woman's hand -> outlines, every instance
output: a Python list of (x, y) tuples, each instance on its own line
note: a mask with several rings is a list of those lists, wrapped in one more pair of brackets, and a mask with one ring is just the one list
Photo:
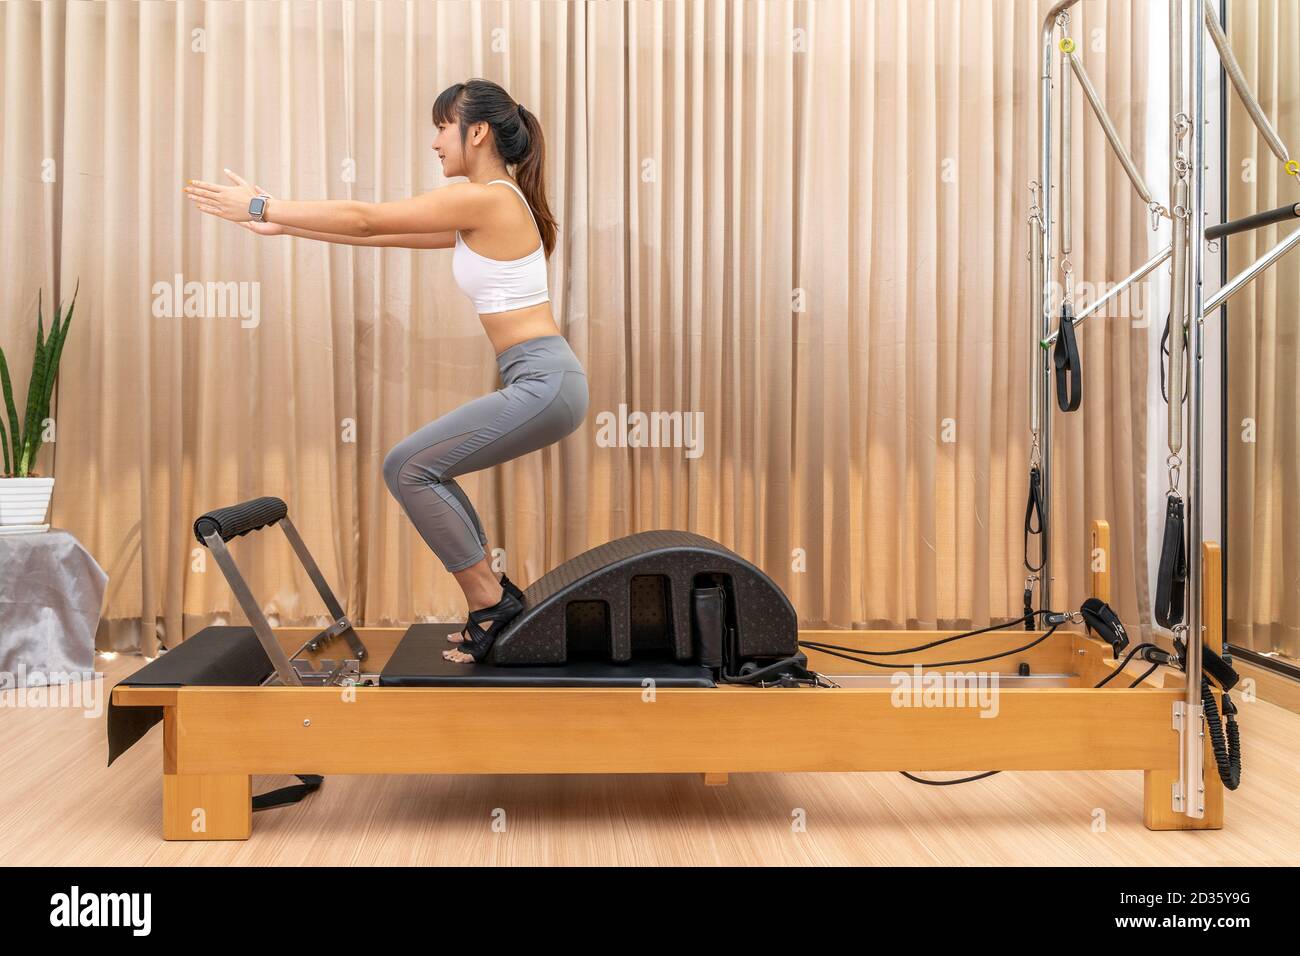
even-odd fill
[[(251, 200), (261, 193), (227, 168), (224, 173), (237, 185), (224, 186), (191, 179), (184, 190), (199, 211), (238, 223), (252, 222), (248, 209)], [(272, 225), (267, 223), (257, 223), (257, 225)]]
[(266, 222), (248, 221), (242, 221), (236, 224), (253, 233), (264, 236), (272, 236), (284, 234), (284, 227), (279, 224)]

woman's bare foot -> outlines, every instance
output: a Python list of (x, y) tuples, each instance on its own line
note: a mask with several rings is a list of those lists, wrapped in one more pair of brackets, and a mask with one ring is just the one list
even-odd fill
[[(467, 653), (457, 648), (450, 648), (443, 651), (443, 658), (451, 662), (460, 663), (473, 663), (473, 657)], [(462, 643), (464, 639), (462, 636)]]

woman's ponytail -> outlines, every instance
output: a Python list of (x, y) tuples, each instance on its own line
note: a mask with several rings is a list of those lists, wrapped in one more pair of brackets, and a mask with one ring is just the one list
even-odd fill
[(517, 109), (527, 142), (523, 153), (516, 162), (516, 178), (535, 216), (542, 239), (546, 256), (550, 256), (556, 243), (557, 233), (557, 224), (549, 208), (545, 194), (544, 162), (545, 158), (545, 146), (543, 130), (537, 117), (520, 104)]

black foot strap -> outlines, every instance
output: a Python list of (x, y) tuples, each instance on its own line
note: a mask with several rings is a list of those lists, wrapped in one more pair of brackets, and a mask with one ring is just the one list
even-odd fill
[(1056, 375), (1056, 392), (1058, 404), (1062, 412), (1071, 412), (1077, 410), (1080, 406), (1082, 395), (1082, 384), (1081, 361), (1074, 328), (1074, 319), (1071, 306), (1067, 304), (1062, 307), (1061, 319), (1053, 354), (1053, 359)]
[(252, 800), (252, 808), (253, 812), (297, 803), (313, 792), (320, 788), (324, 778), (320, 775), (297, 775), (301, 783), (280, 788), (263, 794), (255, 795)]
[(1157, 622), (1163, 627), (1169, 629), (1182, 622), (1184, 615), (1185, 589), (1188, 572), (1186, 544), (1184, 532), (1184, 505), (1181, 497), (1170, 494), (1168, 498), (1165, 527), (1157, 581), (1155, 614)]
[(1095, 632), (1100, 639), (1110, 644), (1116, 657), (1120, 655), (1130, 642), (1125, 628), (1118, 616), (1109, 605), (1097, 598), (1091, 597), (1083, 602), (1080, 612), (1089, 631)]

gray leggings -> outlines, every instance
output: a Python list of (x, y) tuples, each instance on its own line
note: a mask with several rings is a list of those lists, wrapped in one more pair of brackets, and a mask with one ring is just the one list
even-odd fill
[(476, 511), (454, 477), (498, 464), (555, 443), (578, 428), (585, 416), (589, 400), (585, 371), (562, 335), (547, 335), (511, 346), (496, 357), (504, 388), (469, 402), (429, 423), (398, 443), (386, 456), (382, 471), (387, 485), (424, 540), (451, 573), (467, 568), (484, 559), (487, 537)]

